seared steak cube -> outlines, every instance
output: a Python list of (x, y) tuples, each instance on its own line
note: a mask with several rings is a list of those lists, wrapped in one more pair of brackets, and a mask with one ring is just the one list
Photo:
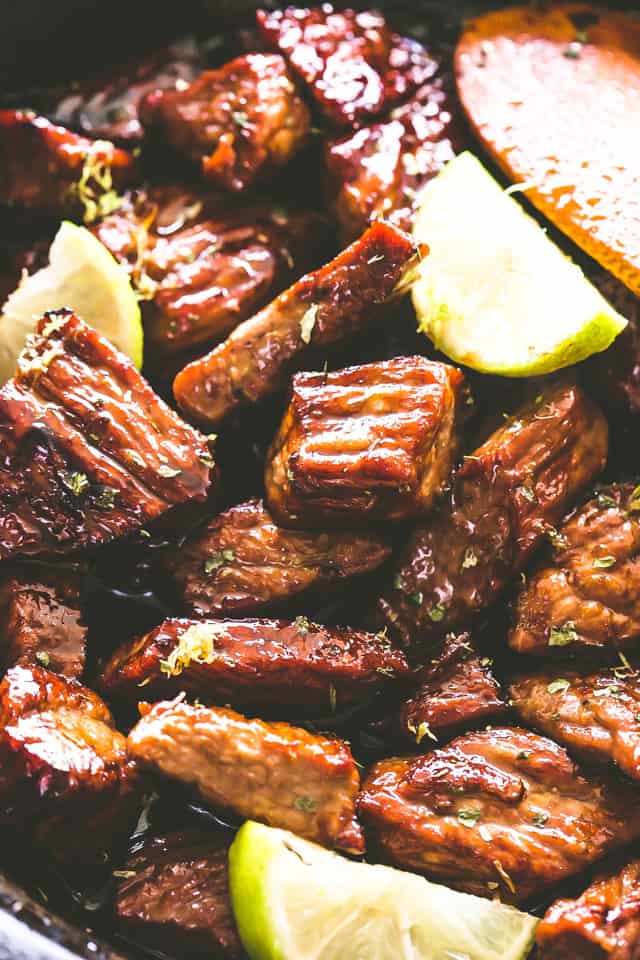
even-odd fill
[(519, 902), (582, 869), (615, 847), (623, 846), (640, 833), (640, 816), (631, 786), (586, 778), (557, 743), (522, 729), (498, 728), (463, 736), (429, 754), (411, 758), (394, 758), (378, 762), (369, 773), (359, 800), (359, 809), (370, 845), (375, 842), (386, 860), (472, 894)]
[(265, 479), (268, 508), (283, 525), (300, 526), (374, 519), (397, 519), (425, 512), (448, 483), (457, 450), (457, 416), (463, 384), (462, 374), (455, 368), (416, 356), (357, 366), (330, 373), (298, 373), (293, 379), (289, 406), (267, 461)]
[(418, 42), (393, 34), (381, 13), (369, 11), (359, 12), (349, 9), (337, 12), (331, 4), (326, 3), (313, 8), (289, 8), (275, 12), (258, 11), (258, 21), (264, 40), (285, 55), (292, 68), (307, 85), (316, 104), (326, 119), (336, 127), (355, 127), (387, 112), (391, 107), (407, 97), (435, 73), (439, 65)]
[(250, 54), (238, 58), (218, 69), (205, 72), (184, 89), (158, 91), (149, 95), (142, 107), (142, 123), (159, 126), (170, 143), (200, 166), (203, 176), (225, 190), (233, 192), (243, 191), (273, 171), (286, 165), (304, 144), (310, 129), (310, 111), (298, 94), (284, 59), (276, 54)]
[(329, 714), (331, 710), (352, 704), (393, 681), (407, 676), (408, 667), (403, 654), (392, 647), (385, 636), (340, 628), (328, 628), (312, 623), (304, 616), (292, 622), (277, 620), (168, 620), (144, 636), (126, 644), (116, 652), (105, 667), (101, 680), (102, 687), (111, 695), (120, 695), (138, 701), (142, 686), (146, 697), (155, 694), (169, 696), (187, 690), (207, 701), (244, 706), (250, 705), (283, 712), (293, 711), (298, 715)]
[(107, 542), (131, 532), (177, 505), (192, 499), (204, 500), (210, 483), (211, 457), (205, 438), (186, 424), (151, 390), (129, 359), (115, 350), (102, 336), (66, 310), (46, 315), (21, 355), (16, 375), (0, 389), (0, 556), (72, 551)]
[(355, 817), (355, 805), (359, 784), (359, 773), (348, 746), (342, 741), (318, 735), (285, 723), (268, 723), (258, 719), (249, 719), (228, 709), (196, 706), (175, 700), (152, 706), (142, 705), (143, 717), (129, 734), (129, 747), (133, 756), (147, 768), (196, 787), (203, 799), (215, 807), (233, 811), (240, 816), (287, 829), (326, 846), (361, 853), (364, 847), (361, 829)]
[(284, 387), (290, 374), (305, 366), (313, 350), (345, 340), (365, 327), (371, 319), (376, 306), (388, 300), (413, 277), (418, 253), (412, 238), (384, 222), (377, 222), (358, 240), (323, 267), (301, 278), (256, 315), (239, 325), (227, 339), (207, 355), (185, 367), (174, 380), (174, 393), (180, 408), (197, 421), (214, 427), (239, 407), (255, 404)]
[(252, 500), (229, 509), (211, 520), (203, 530), (166, 554), (164, 565), (179, 587), (183, 605), (188, 613), (198, 616), (244, 616), (270, 610), (318, 588), (336, 587), (379, 567), (389, 555), (390, 549), (378, 535), (366, 532), (332, 531), (296, 531), (277, 526), (262, 501)]

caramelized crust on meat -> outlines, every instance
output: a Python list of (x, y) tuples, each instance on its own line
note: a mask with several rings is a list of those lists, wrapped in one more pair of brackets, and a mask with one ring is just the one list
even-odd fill
[(210, 483), (211, 459), (205, 438), (187, 425), (156, 396), (127, 357), (117, 352), (105, 339), (67, 310), (45, 315), (20, 357), (17, 375), (0, 389), (0, 556), (72, 551), (103, 543), (133, 531), (175, 505), (192, 499), (204, 500)]
[(384, 635), (359, 632), (346, 628), (325, 628), (299, 616), (293, 623), (282, 620), (246, 620), (238, 621), (170, 619), (142, 637), (126, 644), (115, 653), (102, 672), (101, 685), (110, 695), (122, 695), (137, 701), (143, 686), (145, 696), (172, 696), (185, 689), (205, 700), (275, 709), (281, 712), (293, 709), (299, 715), (329, 713), (331, 709), (351, 705), (387, 683), (407, 676), (408, 668), (404, 655), (392, 646)]
[(457, 422), (464, 378), (458, 369), (417, 356), (346, 368), (332, 373), (300, 373), (293, 377), (289, 407), (267, 458), (265, 480), (268, 506), (277, 520), (290, 527), (376, 518), (395, 519), (426, 512), (448, 483), (458, 445)]
[(283, 388), (289, 375), (304, 366), (313, 348), (323, 347), (346, 339), (361, 330), (372, 317), (373, 308), (389, 299), (402, 283), (409, 281), (416, 263), (416, 248), (411, 237), (379, 220), (359, 239), (322, 268), (301, 278), (260, 312), (237, 327), (225, 341), (207, 355), (184, 368), (174, 381), (174, 393), (180, 408), (197, 421), (215, 426), (237, 408), (254, 404)]
[(137, 780), (135, 768), (128, 755), (126, 740), (114, 727), (110, 711), (99, 697), (81, 684), (38, 667), (16, 666), (9, 670), (0, 685), (0, 822), (26, 829), (57, 859), (89, 862), (110, 848), (115, 841), (125, 837), (135, 811)]
[(210, 521), (204, 530), (166, 554), (162, 562), (180, 588), (183, 605), (188, 613), (198, 616), (242, 616), (267, 611), (314, 589), (339, 586), (353, 577), (365, 574), (379, 567), (389, 555), (391, 549), (378, 535), (365, 532), (314, 532), (290, 530), (277, 526), (261, 500), (252, 500), (227, 510)]
[(81, 198), (78, 194), (77, 185), (84, 172), (89, 172), (86, 182), (85, 195), (89, 191), (98, 198), (110, 189), (120, 190), (133, 179), (135, 165), (132, 155), (104, 140), (93, 141), (72, 132), (28, 111), (2, 110), (0, 114), (0, 202), (34, 208), (60, 215), (81, 210)]
[(362, 128), (346, 137), (328, 143), (326, 159), (334, 208), (345, 239), (350, 240), (359, 235), (373, 221), (383, 217), (401, 229), (412, 232), (415, 215), (420, 205), (422, 189), (462, 147), (463, 136), (455, 115), (455, 102), (449, 83), (438, 78), (421, 88), (409, 102), (395, 109), (387, 121)]
[(376, 843), (386, 860), (473, 894), (491, 898), (497, 891), (502, 900), (520, 902), (547, 886), (573, 874), (603, 856), (609, 849), (625, 844), (640, 833), (640, 816), (632, 787), (586, 779), (557, 743), (519, 728), (497, 728), (460, 737), (447, 746), (416, 758), (393, 758), (376, 763), (364, 784), (358, 806), (370, 843)]
[(74, 570), (34, 569), (15, 567), (8, 571), (0, 583), (0, 635), (2, 639), (2, 661), (5, 668), (20, 663), (24, 665), (40, 663), (55, 672), (76, 678), (80, 677), (84, 669), (87, 637), (87, 627), (83, 620), (80, 608), (80, 575)]
[(515, 679), (510, 686), (510, 698), (515, 709), (526, 723), (552, 736), (572, 753), (590, 762), (600, 763), (612, 761), (625, 774), (633, 779), (640, 779), (640, 676), (621, 669), (584, 674), (558, 667), (554, 672), (548, 670)]
[(171, 144), (199, 164), (204, 177), (223, 189), (233, 192), (243, 191), (276, 169), (287, 164), (306, 141), (310, 128), (310, 111), (298, 94), (283, 58), (276, 54), (256, 54), (239, 57), (218, 69), (205, 72), (184, 89), (157, 91), (151, 94), (142, 105), (142, 123), (159, 126)]
[(426, 746), (429, 740), (445, 740), (462, 728), (480, 725), (489, 719), (504, 715), (507, 706), (501, 694), (500, 687), (491, 670), (491, 661), (475, 652), (469, 633), (447, 635), (443, 648), (417, 675), (416, 693), (403, 704), (400, 715), (401, 730), (413, 741)]
[(553, 534), (553, 551), (549, 565), (545, 565), (527, 583), (517, 599), (514, 626), (509, 637), (509, 645), (518, 652), (549, 655), (579, 650), (628, 648), (640, 635), (640, 493), (633, 483), (611, 485), (603, 489)]
[(327, 121), (338, 127), (353, 128), (385, 113), (393, 106), (407, 97), (434, 74), (439, 66), (418, 42), (391, 33), (382, 14), (370, 11), (360, 12), (349, 9), (338, 12), (328, 2), (312, 9), (291, 7), (275, 12), (258, 11), (258, 23), (264, 39), (286, 56), (291, 66), (309, 88), (315, 102)]
[(343, 741), (327, 738), (284, 723), (267, 723), (258, 719), (249, 719), (228, 709), (193, 706), (177, 700), (144, 707), (142, 718), (129, 734), (129, 747), (134, 757), (147, 767), (163, 775), (194, 785), (205, 800), (216, 807), (234, 811), (238, 815), (291, 831), (326, 846), (362, 854), (364, 845), (361, 829), (355, 817), (355, 804), (359, 786), (359, 774), (349, 748)]
[(636, 860), (626, 866), (619, 873), (598, 878), (576, 900), (558, 899), (547, 911), (536, 932), (537, 954), (540, 960), (637, 960), (640, 941), (640, 861)]
[(95, 235), (128, 270), (132, 283), (144, 298), (142, 304), (146, 342), (149, 347), (147, 362), (154, 366), (165, 363), (168, 356), (185, 359), (184, 352), (213, 344), (261, 307), (301, 272), (316, 265), (327, 244), (327, 225), (318, 215), (303, 212), (291, 214), (266, 202), (238, 210), (227, 210), (220, 195), (206, 195), (180, 189), (158, 188), (137, 196), (112, 215), (103, 219), (93, 228)]
[(179, 956), (215, 957), (221, 960), (234, 960), (245, 956), (238, 935), (230, 901), (228, 885), (228, 840), (215, 834), (192, 830), (150, 838), (127, 861), (123, 873), (134, 874), (119, 881), (115, 901), (115, 910), (119, 929), (153, 949)]
[(381, 603), (386, 619), (408, 645), (413, 637), (434, 635), (469, 622), (475, 615), (497, 599), (512, 575), (521, 569), (547, 532), (558, 523), (577, 497), (606, 464), (608, 426), (600, 412), (576, 385), (549, 386), (534, 402), (522, 408), (465, 461), (456, 478), (450, 503), (446, 503), (428, 524), (414, 533), (398, 565), (393, 590)]

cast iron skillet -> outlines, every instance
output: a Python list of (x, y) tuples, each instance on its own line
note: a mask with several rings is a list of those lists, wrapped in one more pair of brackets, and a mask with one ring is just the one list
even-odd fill
[[(4, 5), (0, 45), (0, 106), (31, 107), (44, 111), (75, 82), (99, 74), (114, 75), (119, 64), (134, 63), (146, 54), (189, 33), (203, 41), (213, 36), (227, 37), (245, 25), (252, 26), (255, 7), (286, 4), (240, 0), (181, 0), (177, 5), (165, 0), (16, 0)], [(54, 877), (41, 878), (30, 854), (20, 850), (9, 859), (4, 850), (0, 857), (0, 960), (123, 960), (146, 955), (120, 940), (111, 946), (109, 925), (98, 893), (94, 902), (78, 904), (78, 897)], [(354, 0), (349, 6), (381, 6), (398, 29), (436, 42), (438, 46), (452, 49), (465, 17), (506, 3), (502, 0), (377, 0), (377, 4)], [(150, 584), (141, 583), (137, 592), (126, 592), (99, 576), (88, 587), (100, 621), (100, 609), (108, 609), (108, 627), (111, 635), (141, 631), (159, 621), (167, 613)], [(259, 471), (255, 452), (253, 461), (240, 458), (237, 476)], [(186, 817), (213, 817), (190, 806)], [(599, 6), (629, 6), (624, 0), (619, 3), (600, 2)], [(178, 797), (177, 804), (184, 820), (185, 802)], [(92, 931), (92, 907), (95, 913), (98, 935)], [(226, 59), (223, 46), (215, 47), (221, 60)], [(171, 796), (163, 806), (171, 808)], [(0, 244), (11, 239), (5, 235)], [(251, 495), (251, 488), (241, 494)]]

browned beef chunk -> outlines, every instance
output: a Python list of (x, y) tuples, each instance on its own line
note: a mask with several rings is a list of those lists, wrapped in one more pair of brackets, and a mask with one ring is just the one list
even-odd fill
[(460, 737), (447, 746), (420, 757), (388, 759), (375, 764), (364, 784), (358, 810), (366, 828), (369, 843), (376, 843), (386, 860), (468, 892), (491, 898), (497, 891), (501, 899), (519, 902), (599, 859), (608, 850), (625, 844), (640, 833), (640, 816), (632, 787), (585, 778), (560, 745), (523, 729), (497, 728)]
[(132, 181), (135, 170), (134, 158), (127, 152), (106, 141), (91, 141), (28, 111), (16, 111), (0, 110), (0, 202), (38, 209), (59, 215), (83, 210), (88, 221), (108, 210), (114, 196), (113, 190), (117, 191)]
[(426, 526), (415, 532), (398, 564), (393, 591), (381, 603), (388, 622), (407, 643), (421, 635), (430, 636), (469, 622), (475, 614), (496, 600), (512, 576), (521, 569), (550, 528), (558, 523), (577, 497), (605, 465), (607, 450), (607, 424), (600, 412), (577, 386), (549, 386), (534, 402), (523, 407), (465, 461), (456, 478), (451, 498)]
[(374, 519), (397, 519), (426, 512), (448, 483), (458, 446), (457, 423), (464, 381), (460, 370), (416, 356), (357, 366), (329, 373), (300, 373), (293, 377), (289, 406), (267, 459), (265, 479), (268, 506), (277, 520), (288, 526), (331, 524)]
[(388, 300), (399, 287), (413, 276), (417, 253), (412, 238), (384, 222), (377, 222), (357, 241), (322, 268), (301, 278), (260, 312), (237, 327), (227, 339), (210, 353), (184, 368), (174, 381), (174, 393), (180, 407), (195, 420), (215, 426), (235, 409), (255, 403), (283, 388), (289, 375), (304, 366), (315, 348), (324, 347), (346, 339), (360, 330), (372, 319), (375, 306)]
[(510, 647), (519, 652), (547, 655), (562, 654), (579, 650), (611, 650), (628, 648), (640, 636), (640, 492), (632, 482), (605, 487), (552, 535), (553, 551), (549, 564), (545, 565), (529, 579), (517, 600), (514, 625), (509, 638)]
[(249, 719), (228, 709), (193, 706), (176, 700), (152, 706), (142, 705), (143, 717), (129, 734), (129, 747), (133, 756), (145, 766), (166, 776), (194, 785), (205, 800), (216, 807), (234, 811), (239, 815), (292, 831), (324, 845), (361, 853), (364, 847), (361, 829), (355, 817), (355, 806), (360, 776), (348, 746), (341, 740), (327, 738), (284, 723), (267, 723), (258, 719)]
[(536, 931), (537, 955), (541, 960), (638, 960), (640, 944), (640, 861), (635, 860), (617, 873), (597, 878), (576, 900), (558, 899), (548, 910)]
[(379, 567), (389, 555), (391, 548), (375, 533), (342, 531), (316, 532), (290, 530), (277, 526), (261, 500), (251, 500), (228, 510), (211, 520), (205, 528), (180, 546), (170, 550), (162, 562), (179, 587), (185, 610), (197, 616), (244, 616), (270, 610), (311, 590), (337, 586)]
[(515, 709), (526, 723), (553, 737), (573, 754), (590, 762), (614, 762), (626, 776), (640, 780), (640, 678), (629, 670), (618, 668), (585, 674), (559, 667), (555, 671), (547, 670), (515, 679), (510, 686), (510, 696)]
[(392, 646), (384, 635), (360, 632), (345, 628), (326, 628), (299, 617), (293, 623), (281, 620), (205, 621), (170, 619), (144, 636), (126, 644), (115, 653), (104, 669), (100, 685), (111, 695), (121, 695), (137, 701), (144, 686), (144, 695), (169, 696), (187, 690), (208, 701), (244, 706), (266, 707), (283, 712), (293, 710), (299, 715), (327, 714), (333, 709), (353, 704), (377, 689), (407, 675), (408, 667), (404, 655)]
[(55, 571), (49, 568), (43, 570), (15, 567), (6, 573), (0, 584), (0, 633), (3, 648), (2, 659), (5, 668), (17, 664), (40, 664), (55, 672), (70, 677), (80, 677), (84, 669), (87, 635), (87, 628), (80, 609), (80, 577), (74, 569)]
[(469, 634), (448, 634), (440, 652), (417, 675), (417, 690), (404, 704), (399, 718), (403, 733), (418, 744), (447, 739), (462, 728), (481, 725), (491, 718), (499, 717), (506, 712), (506, 704), (501, 694), (500, 687), (491, 670), (491, 661), (476, 652)]
[(126, 740), (114, 727), (110, 712), (98, 696), (77, 682), (37, 667), (16, 666), (9, 670), (0, 686), (0, 823), (29, 831), (57, 860), (87, 862), (98, 859), (118, 840), (124, 840), (135, 816), (137, 779), (134, 765), (128, 756)]
[(266, 203), (237, 210), (225, 210), (221, 196), (158, 187), (147, 194), (139, 194), (118, 211), (100, 221), (93, 229), (96, 235), (129, 272), (133, 284), (141, 294), (146, 343), (152, 365), (166, 364), (167, 356), (181, 355), (183, 364), (185, 351), (214, 344), (254, 313), (297, 276), (316, 264), (326, 248), (327, 225), (312, 213), (290, 213)]
[(128, 358), (116, 351), (105, 339), (67, 310), (45, 315), (21, 356), (17, 375), (0, 389), (0, 557), (47, 552), (67, 552), (106, 542), (133, 531), (175, 505), (192, 499), (204, 500), (210, 481), (211, 456), (204, 437), (180, 420), (153, 392)]
[(308, 86), (316, 104), (326, 119), (338, 128), (353, 128), (383, 114), (408, 96), (436, 72), (438, 64), (419, 43), (392, 33), (382, 14), (376, 12), (336, 11), (331, 4), (326, 3), (314, 8), (289, 8), (276, 12), (258, 11), (258, 21), (264, 40), (286, 56), (292, 68)]
[(143, 123), (158, 126), (171, 144), (200, 165), (203, 176), (225, 190), (233, 192), (243, 191), (275, 170), (286, 165), (302, 147), (310, 131), (310, 115), (307, 106), (298, 95), (284, 59), (279, 55), (251, 54), (237, 58), (219, 69), (205, 72), (184, 89), (156, 91), (143, 103), (141, 112)]
[(328, 145), (326, 159), (335, 211), (345, 239), (349, 240), (358, 235), (374, 220), (384, 218), (405, 231), (411, 232), (415, 215), (420, 205), (422, 189), (462, 147), (463, 136), (455, 116), (455, 100), (448, 86), (438, 77), (419, 90), (413, 99), (393, 111), (388, 120), (361, 129)]
[(228, 888), (228, 842), (219, 835), (191, 830), (148, 839), (127, 861), (117, 888), (115, 910), (119, 929), (134, 939), (166, 954), (234, 960), (245, 956), (236, 929)]

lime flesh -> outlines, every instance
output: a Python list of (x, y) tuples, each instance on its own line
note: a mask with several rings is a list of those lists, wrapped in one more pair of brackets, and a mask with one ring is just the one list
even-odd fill
[(628, 323), (585, 277), (580, 268), (569, 260), (512, 196), (507, 194), (473, 154), (466, 151), (455, 158), (426, 186), (414, 231), (416, 239), (429, 245), (430, 252), (421, 265), (419, 278), (412, 291), (420, 328), (450, 359), (482, 372), (517, 377), (545, 374), (569, 366), (607, 348)]
[(249, 821), (242, 826), (231, 848), (229, 858), (231, 899), (240, 936), (251, 960), (522, 960), (531, 949), (537, 919), (512, 907), (448, 889), (416, 875), (383, 866), (352, 862), (290, 833)]
[(139, 368), (142, 364), (143, 338), (140, 308), (126, 272), (91, 232), (69, 222), (62, 222), (49, 251), (49, 265), (24, 279), (6, 301), (0, 317), (0, 382), (4, 382), (14, 374), (17, 358), (23, 347), (27, 336), (35, 329), (38, 320), (46, 311), (67, 307), (105, 336), (115, 346), (130, 357)]

